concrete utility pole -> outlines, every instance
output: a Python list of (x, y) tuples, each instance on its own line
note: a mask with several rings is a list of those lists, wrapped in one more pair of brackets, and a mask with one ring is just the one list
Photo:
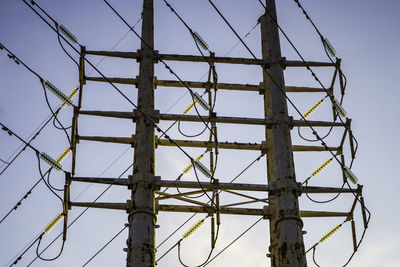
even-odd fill
[(138, 88), (138, 107), (143, 113), (137, 111), (136, 126), (133, 175), (129, 179), (129, 186), (131, 190), (131, 206), (128, 210), (129, 214), (129, 236), (127, 242), (128, 247), (127, 262), (127, 267), (140, 266), (155, 266), (155, 225), (156, 221), (154, 195), (155, 170), (154, 163), (154, 126), (145, 116), (154, 119), (154, 59), (153, 53), (154, 45), (154, 37), (153, 0), (143, 0), (143, 7), (142, 32), (141, 55), (140, 60)]
[(270, 193), (270, 206), (272, 215), (270, 219), (270, 242), (271, 266), (306, 266), (306, 261), (302, 230), (303, 223), (300, 218), (298, 202), (299, 187), (296, 181), (294, 167), (292, 145), (290, 133), (291, 121), (288, 115), (286, 99), (281, 90), (285, 88), (278, 27), (276, 21), (276, 9), (274, 0), (266, 0), (266, 13), (260, 18), (261, 22), (262, 52), (263, 59), (268, 60), (271, 64), (268, 75), (265, 71), (263, 74), (264, 90), (265, 118), (271, 118), (274, 124), (271, 129), (266, 128), (267, 161), (268, 183), (272, 189)]
[[(72, 176), (67, 175), (66, 180), (64, 200), (68, 207), (84, 207), (121, 210), (129, 213), (129, 236), (127, 242), (127, 267), (154, 267), (156, 263), (155, 254), (155, 234), (156, 212), (173, 212), (200, 213), (211, 216), (223, 214), (257, 216), (270, 220), (270, 254), (272, 267), (305, 267), (306, 263), (301, 217), (339, 217), (352, 219), (358, 196), (361, 196), (362, 186), (358, 186), (357, 189), (308, 186), (307, 184), (300, 186), (296, 181), (293, 158), (293, 151), (313, 152), (343, 151), (346, 135), (351, 135), (349, 118), (344, 124), (334, 121), (316, 121), (292, 120), (288, 115), (285, 92), (296, 93), (318, 93), (325, 92), (323, 88), (285, 86), (283, 71), (285, 67), (335, 67), (331, 88), (332, 94), (335, 80), (340, 70), (340, 59), (336, 63), (324, 62), (283, 60), (281, 56), (278, 27), (276, 21), (276, 9), (274, 0), (266, 0), (266, 13), (261, 17), (262, 59), (250, 58), (217, 57), (212, 53), (208, 56), (202, 56), (154, 53), (154, 27), (153, 0), (143, 0), (141, 50), (136, 52), (96, 51), (82, 49), (80, 71), (81, 91), (86, 81), (102, 82), (135, 85), (138, 89), (137, 110), (123, 111), (91, 110), (81, 110), (81, 103), (74, 111), (73, 127), (71, 137), (73, 141)], [(206, 149), (210, 159), (209, 170), (214, 170), (213, 156), (217, 149), (257, 151), (261, 152), (257, 160), (263, 155), (267, 154), (267, 172), (268, 184), (257, 184), (230, 182), (220, 182), (219, 179), (186, 181), (179, 179), (194, 166), (189, 165), (174, 181), (155, 177), (155, 146), (185, 147)], [(222, 116), (210, 111), (207, 115), (172, 114), (156, 112), (154, 104), (154, 92), (155, 84), (159, 87), (180, 87), (203, 88), (209, 95), (208, 106), (213, 106), (210, 89), (231, 91), (258, 92), (264, 95), (265, 118), (230, 117)], [(263, 82), (259, 84), (243, 84), (219, 83), (216, 78), (211, 82), (212, 67), (210, 70), (208, 82), (168, 80), (156, 80), (154, 76), (154, 65), (160, 58), (164, 61), (203, 62), (225, 64), (259, 65), (261, 61), (269, 68), (263, 74)], [(83, 177), (75, 176), (76, 144), (81, 141), (116, 143), (130, 145), (135, 148), (133, 174), (127, 178), (115, 178)], [(216, 135), (216, 124), (251, 125), (266, 129), (266, 142), (246, 143), (234, 141), (200, 140), (187, 139), (155, 138), (155, 122), (159, 121), (211, 123)], [(71, 181), (126, 186), (131, 190), (131, 199), (123, 202), (71, 202), (69, 193)], [(86, 77), (84, 65), (86, 55), (94, 55), (130, 59), (140, 62), (139, 74), (136, 78), (114, 77)], [(134, 136), (81, 136), (78, 131), (78, 115), (108, 117), (123, 119), (136, 122), (136, 132)], [(321, 211), (299, 210), (298, 199), (301, 193), (314, 194), (337, 193), (356, 194), (351, 211)], [(292, 145), (290, 132), (292, 127), (337, 127), (344, 128), (343, 136), (338, 146), (301, 145)], [(219, 193), (214, 204), (210, 204), (207, 198), (194, 199), (189, 197), (201, 193), (213, 193), (225, 190), (242, 198), (228, 205), (219, 205)], [(268, 201), (255, 198), (251, 195), (258, 192), (268, 192)], [(215, 246), (215, 222), (211, 218), (211, 246)], [(358, 250), (354, 226), (352, 227), (354, 251)], [(185, 189), (173, 194), (166, 192), (168, 188)], [(362, 204), (362, 209), (365, 227), (367, 227), (365, 209)], [(257, 208), (249, 207), (249, 203), (257, 203), (263, 206)], [(350, 139), (350, 152), (355, 155), (354, 147)], [(208, 166), (203, 166), (203, 173), (207, 173)], [(344, 90), (343, 82), (340, 82), (341, 90)], [(347, 179), (343, 171), (343, 180)], [(201, 171), (199, 165), (195, 166)]]

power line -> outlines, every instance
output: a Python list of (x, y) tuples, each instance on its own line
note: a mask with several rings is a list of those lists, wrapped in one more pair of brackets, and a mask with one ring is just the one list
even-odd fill
[(81, 266), (83, 267), (87, 265), (89, 263), (103, 250), (116, 238), (126, 229), (128, 225), (127, 224), (115, 235), (103, 246), (86, 262)]
[(261, 217), (249, 227), (238, 236), (230, 243), (225, 247), (217, 254), (212, 258), (205, 264), (203, 265), (205, 266), (207, 265), (219, 256), (232, 245), (236, 242), (244, 235), (256, 225), (264, 218)]
[[(27, 267), (34, 263), (38, 257), (38, 255), (40, 255), (48, 249), (58, 238), (62, 236), (63, 233), (61, 233), (56, 237), (39, 253), (38, 254), (27, 266)], [(90, 208), (85, 208), (75, 219), (68, 224), (67, 229), (73, 225), (82, 215), (86, 213), (86, 211)], [(94, 203), (99, 199), (111, 188), (113, 184), (110, 184), (110, 185), (106, 187), (106, 189), (99, 194), (92, 202), (93, 203)], [(115, 181), (115, 182), (123, 176), (133, 165), (134, 164), (130, 164), (129, 167), (124, 170), (118, 177)]]
[[(30, 140), (29, 139), (28, 143), (31, 143), (40, 133), (46, 125), (50, 122), (54, 115), (52, 113), (47, 116), (29, 136)], [(22, 149), (20, 148), (24, 145), (20, 145), (8, 158), (7, 161), (11, 160), (10, 161), (7, 165), (0, 173), (1, 176), (5, 171), (18, 157), (24, 150), (25, 152), (26, 144)], [(111, 49), (111, 51), (113, 50), (124, 40), (131, 30), (128, 30), (117, 42)], [(97, 67), (103, 62), (106, 57), (104, 56), (97, 62), (95, 66)], [(62, 107), (60, 104), (55, 112), (56, 116), (61, 109)], [(140, 22), (142, 18), (141, 18), (134, 24), (133, 28)], [(88, 73), (89, 76), (94, 70), (95, 69), (91, 69)], [(4, 163), (0, 166), (0, 169), (6, 162), (1, 161)], [(21, 149), (18, 153), (16, 152), (20, 149)], [(17, 153), (17, 155), (14, 154)], [(1, 44), (0, 45), (2, 48)], [(30, 137), (33, 136), (32, 138)], [(12, 159), (10, 158), (13, 157)]]

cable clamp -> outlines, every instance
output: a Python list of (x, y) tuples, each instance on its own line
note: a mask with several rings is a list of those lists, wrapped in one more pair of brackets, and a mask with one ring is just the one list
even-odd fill
[(291, 129), (293, 129), (293, 125), (294, 125), (292, 116), (287, 116), (286, 114), (282, 114), (278, 113), (278, 114), (271, 115), (266, 117), (266, 125), (268, 129), (271, 129), (275, 127), (280, 124), (285, 124)]

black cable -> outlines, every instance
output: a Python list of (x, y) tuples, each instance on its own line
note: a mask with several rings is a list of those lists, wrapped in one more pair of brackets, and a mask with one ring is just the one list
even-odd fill
[[(327, 95), (330, 99), (333, 105), (334, 101), (334, 98), (325, 87), (310, 67), (309, 65), (296, 47), (287, 35), (283, 30), (278, 23), (276, 18), (271, 15), (268, 9), (265, 8), (265, 4), (263, 6), (268, 14), (272, 19), (277, 26), (280, 32), (281, 32), (300, 58), (305, 65), (308, 70), (309, 70), (316, 81), (317, 81), (327, 94)], [(347, 126), (339, 114), (337, 114), (337, 115), (343, 126), (348, 132), (349, 130)], [(353, 137), (354, 141), (358, 144), (358, 142), (355, 137)], [(341, 70), (339, 69), (338, 68), (339, 74), (343, 74)], [(299, 113), (304, 120), (306, 121), (304, 117), (303, 117), (301, 113)], [(289, 101), (293, 107), (297, 110), (297, 108), (293, 106), (293, 104)], [(335, 105), (332, 106), (334, 107), (336, 112), (337, 112)], [(273, 81), (277, 86), (281, 89), (277, 84)], [(209, 0), (208, 1), (212, 3), (212, 2), (213, 1)], [(219, 11), (218, 13), (222, 16), (222, 15)], [(324, 38), (323, 37), (320, 33), (321, 38)], [(331, 58), (331, 62), (334, 63), (332, 59)], [(266, 68), (262, 66), (264, 70)], [(258, 2), (262, 3), (260, 0)], [(216, 9), (215, 5), (211, 4), (215, 7)], [(227, 22), (225, 18), (223, 19)], [(247, 46), (245, 47), (249, 50)], [(337, 69), (336, 64), (335, 67)], [(233, 30), (232, 26), (231, 29)], [(253, 52), (252, 55), (254, 56)], [(347, 81), (346, 77), (345, 80)]]
[[(306, 141), (311, 142), (315, 142), (320, 141), (319, 139), (308, 139), (303, 136), (300, 131), (300, 127), (296, 127), (298, 128), (298, 134), (300, 138)], [(332, 131), (333, 127), (334, 126), (331, 126), (327, 133), (328, 134), (325, 134), (322, 138), (321, 136), (321, 140), (322, 140), (323, 140), (329, 136)]]
[[(321, 201), (316, 200), (310, 197), (308, 193), (305, 193), (307, 198), (311, 201), (315, 203), (322, 204), (328, 203), (333, 201), (338, 198), (341, 194), (341, 192), (338, 193), (333, 197), (332, 198), (327, 200)], [(340, 188), (342, 189), (344, 187), (345, 183), (343, 183), (343, 184)], [(306, 186), (308, 185), (308, 182), (305, 182)]]
[(51, 258), (44, 258), (40, 256), (42, 253), (43, 252), (39, 253), (39, 249), (40, 245), (43, 235), (42, 234), (39, 238), (39, 240), (38, 244), (36, 248), (36, 254), (38, 258), (44, 261), (53, 261), (59, 258), (61, 255), (64, 249), (65, 241), (66, 240), (62, 240), (62, 243), (61, 248), (59, 252), (55, 257)]
[[(181, 258), (181, 253), (180, 249), (181, 245), (181, 241), (183, 241), (183, 239), (182, 239), (177, 242), (178, 247), (178, 258), (180, 263), (185, 267), (189, 267), (189, 266), (185, 264)], [(207, 257), (203, 262), (204, 263), (198, 264), (200, 265), (195, 265), (195, 267), (200, 267), (205, 266), (211, 257), (213, 252), (215, 248), (211, 248), (211, 249)], [(219, 234), (219, 231), (220, 225), (217, 225), (216, 236), (213, 242), (215, 244)]]
[(220, 255), (233, 244), (238, 240), (250, 230), (264, 218), (261, 217), (254, 223), (243, 232), (230, 243), (223, 249), (217, 254), (212, 258), (205, 264), (203, 265), (205, 266), (207, 265), (215, 259)]
[[(280, 93), (284, 96), (294, 109), (301, 117), (307, 125), (310, 128), (318, 140), (320, 137), (308, 120), (306, 119), (294, 103), (285, 93), (285, 90), (282, 88), (280, 86), (267, 70), (265, 64), (262, 63), (262, 61), (258, 60), (252, 51), (238, 34), (236, 31), (223, 15), (220, 11), (215, 5), (212, 0), (208, 0), (208, 1), (232, 31), (245, 47), (255, 60), (259, 61), (259, 64), (262, 68), (264, 73), (265, 73), (278, 89)], [(273, 20), (274, 20), (278, 27), (291, 44), (306, 65), (308, 70), (312, 71), (308, 64), (304, 59), (290, 40), (286, 35), (280, 28), (279, 24), (277, 23), (275, 18), (269, 13), (268, 9), (266, 11)], [(326, 144), (324, 141), (321, 141), (321, 145), (332, 155), (343, 170), (345, 168), (341, 162), (333, 152)], [(313, 75), (320, 83), (323, 88), (327, 93), (327, 97), (332, 97), (316, 76), (314, 72)], [(338, 116), (344, 126), (347, 130), (347, 126), (344, 123), (340, 116)]]
[(28, 246), (22, 253), (15, 257), (13, 258), (16, 258), (12, 263), (10, 266), (10, 267), (14, 265), (18, 265), (17, 264), (22, 258), (25, 253), (44, 235), (44, 232), (43, 232)]
[[(40, 177), (37, 181), (19, 201), (15, 204), (11, 210), (9, 210), (7, 214), (0, 220), (0, 224), (15, 210), (21, 205), (23, 200), (27, 199), (32, 192), (33, 189), (41, 182), (43, 177)], [(49, 168), (49, 170), (43, 175), (47, 175), (50, 170)]]
[(29, 143), (22, 138), (13, 131), (11, 130), (6, 126), (2, 123), (0, 122), (1, 127), (2, 125), (2, 130), (6, 132), (11, 136), (14, 136), (22, 142), (28, 147), (30, 148), (37, 153), (40, 153), (39, 150), (34, 147)]
[[(72, 144), (71, 139), (67, 131), (67, 130), (59, 120), (57, 117), (57, 114), (55, 114), (49, 102), (46, 89), (44, 83), (43, 79), (40, 79), (41, 85), (42, 85), (45, 98), (47, 105), (53, 116), (53, 117), (61, 127), (65, 134), (67, 138), (69, 144), (72, 148)], [(53, 125), (58, 129), (55, 124)]]
[[(157, 131), (164, 133), (164, 131), (155, 123), (153, 119), (146, 114), (135, 104), (116, 86), (101, 72), (86, 58), (83, 59), (104, 78), (112, 87), (132, 105), (150, 122), (151, 122)], [(136, 32), (121, 16), (106, 0), (104, 0), (107, 4), (128, 26), (135, 35), (137, 35), (148, 48), (155, 54), (155, 53), (151, 48)], [(184, 82), (163, 60), (158, 57), (159, 59), (170, 72), (172, 74), (190, 91), (193, 98), (193, 92)], [(52, 30), (56, 32), (56, 29), (25, 0), (21, 0), (38, 15)], [(165, 133), (165, 137), (173, 144), (192, 161), (194, 161), (187, 152), (172, 139), (167, 135)], [(32, 4), (37, 6), (41, 11), (54, 22), (57, 22), (36, 3), (33, 1), (31, 1)], [(71, 48), (75, 50), (75, 52), (80, 53), (71, 43), (62, 36), (61, 36), (63, 40), (67, 42)], [(196, 111), (204, 124), (207, 124), (202, 118), (198, 112), (196, 105), (195, 107)], [(196, 177), (199, 182), (199, 178), (197, 176), (196, 167), (194, 167)], [(207, 197), (212, 201), (212, 200), (206, 192)]]
[(57, 30), (57, 37), (59, 44), (60, 45), (62, 49), (69, 58), (77, 65), (77, 66), (79, 70), (79, 65), (77, 61), (67, 52), (62, 43), (60, 38), (59, 27), (58, 23), (55, 22), (55, 27)]
[[(62, 198), (58, 195), (46, 181), (44, 178), (44, 176), (41, 169), (41, 166), (39, 153), (37, 153), (36, 156), (37, 156), (38, 164), (38, 170), (42, 178), (41, 178), (44, 183), (49, 190), (60, 200), (63, 206), (64, 206), (64, 202)], [(47, 175), (49, 176), (51, 172), (52, 168), (50, 168)]]
[[(86, 207), (72, 222), (68, 224), (67, 229), (73, 225), (82, 215), (86, 213), (86, 211), (90, 208)], [(48, 249), (57, 239), (63, 235), (62, 231), (58, 236), (53, 239), (39, 254), (40, 255)], [(113, 184), (109, 184), (111, 185), (107, 186), (108, 187), (91, 202), (94, 203), (99, 199), (111, 188)], [(133, 165), (132, 163), (128, 168), (127, 168), (120, 174), (116, 180), (116, 181), (122, 177)], [(35, 262), (38, 257), (38, 255), (26, 266), (28, 267)]]
[(319, 267), (321, 266), (317, 264), (319, 263), (317, 263), (315, 257), (315, 253), (316, 247), (313, 248), (313, 253), (312, 257), (314, 264), (318, 266)]
[[(157, 249), (162, 245), (168, 240), (185, 225), (193, 218), (198, 214), (196, 213), (194, 213), (184, 222), (159, 244), (156, 248)], [(266, 154), (262, 154), (259, 156), (248, 165), (237, 175), (229, 182), (232, 183), (246, 171), (257, 161), (258, 161)], [(158, 261), (163, 257), (177, 245), (177, 243), (171, 248), (156, 261)]]
[(86, 266), (89, 263), (103, 250), (116, 238), (127, 228), (127, 225), (126, 225), (114, 236), (102, 247), (87, 261), (82, 265), (82, 267)]
[[(40, 133), (43, 128), (49, 123), (53, 116), (51, 113), (41, 124), (43, 125), (41, 127), (40, 125), (30, 134), (34, 136), (27, 142), (29, 143), (35, 139)], [(10, 160), (13, 155), (16, 153), (18, 154), (12, 158), (12, 159), (9, 163), (0, 173), (1, 176), (5, 171), (18, 157), (25, 149), (26, 147), (25, 145), (18, 153), (17, 152), (18, 150), (22, 145), (18, 148), (13, 153), (7, 160)], [(121, 41), (129, 34), (130, 30), (110, 49), (112, 50), (117, 46), (118, 46)], [(61, 110), (62, 106), (59, 106), (55, 112), (53, 112), (57, 115), (60, 110)], [(100, 64), (101, 64), (105, 57), (103, 57), (96, 65), (96, 67)], [(54, 127), (61, 130), (62, 129), (55, 125), (55, 121), (53, 118), (53, 123)], [(142, 18), (140, 18), (133, 27), (134, 27), (140, 22)], [(0, 50), (4, 48), (0, 43)], [(4, 166), (4, 162), (0, 167), (0, 168)], [(90, 73), (94, 70), (92, 70), (88, 72)], [(68, 129), (72, 126), (65, 128)]]

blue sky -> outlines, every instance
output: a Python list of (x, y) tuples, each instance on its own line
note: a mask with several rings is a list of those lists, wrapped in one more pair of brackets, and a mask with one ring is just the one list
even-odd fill
[[(352, 169), (363, 185), (366, 204), (373, 214), (363, 243), (349, 266), (398, 266), (400, 257), (397, 253), (400, 243), (397, 189), (400, 185), (397, 168), (399, 97), (397, 82), (399, 72), (399, 2), (391, 0), (381, 1), (319, 1), (305, 0), (301, 2), (323, 35), (327, 37), (336, 49), (348, 81), (346, 93), (343, 105), (352, 121), (352, 129), (360, 144), (357, 156)], [(0, 42), (45, 79), (50, 81), (67, 94), (79, 83), (77, 66), (65, 55), (58, 43), (56, 34), (46, 25), (21, 1), (0, 0)], [(14, 64), (1, 49), (0, 54), (0, 121), (26, 140), (50, 113), (39, 80), (22, 66)], [(111, 50), (127, 32), (127, 28), (102, 1), (51, 1), (39, 0), (39, 4), (61, 24), (65, 25), (88, 50)], [(24, 246), (28, 244), (61, 209), (60, 201), (41, 183), (15, 212), (0, 224), (0, 266), (5, 266)], [(115, 211), (91, 209), (70, 228), (64, 252), (56, 262), (37, 261), (31, 266), (81, 266), (102, 246), (124, 226), (128, 216), (122, 211)], [(200, 34), (217, 56), (224, 56), (238, 41), (207, 1), (187, 1), (177, 0), (170, 3), (192, 28)], [(132, 162), (133, 150), (126, 145), (100, 144), (82, 141), (78, 146), (77, 156), (79, 160), (77, 171), (78, 176), (93, 176), (116, 177)], [(279, 23), (307, 60), (328, 61), (317, 35), (293, 0), (282, 0), (277, 3)], [(0, 217), (4, 216), (39, 178), (35, 153), (28, 148), (0, 177)], [(269, 246), (268, 221), (262, 221), (208, 266), (270, 266), (266, 255)], [(155, 49), (163, 53), (199, 54), (188, 31), (161, 0), (155, 0)], [(263, 117), (263, 98), (256, 92), (231, 92), (220, 90), (217, 97), (216, 112), (222, 116)], [(263, 10), (258, 1), (233, 1), (215, 0), (216, 4), (242, 37), (256, 24)], [(342, 266), (352, 251), (350, 224), (346, 224), (339, 232), (318, 247), (316, 257), (320, 266)], [(131, 111), (133, 107), (108, 85), (88, 82), (86, 86), (83, 101), (84, 109)], [(79, 130), (82, 135), (129, 136), (134, 132), (134, 124), (129, 120), (81, 117), (79, 123)], [(222, 181), (229, 181), (260, 154), (255, 152), (221, 150), (216, 176)], [(210, 250), (209, 218), (204, 225), (182, 244), (182, 256), (185, 262), (191, 266), (201, 263)], [(159, 147), (156, 152), (156, 174), (165, 179), (175, 179), (190, 161), (175, 148)], [(220, 82), (258, 84), (262, 78), (260, 67), (216, 65)], [(53, 127), (50, 123), (32, 143), (34, 147), (56, 158), (68, 145), (65, 134)], [(162, 112), (181, 113), (192, 100), (187, 94), (174, 106), (175, 101), (187, 92), (182, 88), (160, 88), (156, 89), (156, 108)], [(257, 217), (223, 216), (215, 254), (255, 221)], [(264, 137), (264, 129), (257, 126), (245, 127), (220, 124), (218, 128), (220, 141), (261, 142)], [(124, 266), (126, 255), (123, 251), (127, 235), (126, 230), (87, 266)], [(135, 77), (138, 73), (138, 64), (133, 60), (107, 58), (98, 67), (109, 77)], [(304, 219), (305, 245), (308, 249), (327, 231), (342, 220), (341, 218)], [(295, 152), (296, 177), (300, 182), (330, 155), (324, 152)], [(186, 219), (188, 214), (160, 213), (158, 217), (157, 245)], [(208, 70), (207, 64), (168, 62), (182, 79), (191, 81), (206, 80), (203, 76)], [(132, 26), (140, 17), (142, 1), (124, 1), (109, 1)], [(73, 183), (71, 197), (79, 201), (92, 201), (106, 187)], [(301, 196), (300, 207), (306, 209), (348, 211), (353, 199), (344, 196), (330, 204), (317, 206)], [(286, 85), (317, 86), (310, 75), (305, 69), (286, 69), (285, 74)], [(312, 181), (312, 185), (341, 186), (340, 168), (333, 164)], [(266, 165), (264, 157), (245, 173), (237, 182), (266, 183)], [(0, 159), (7, 160), (22, 143), (2, 130), (0, 136)], [(303, 113), (324, 94), (293, 94), (288, 94)], [(112, 187), (100, 201), (123, 202), (130, 196), (125, 188)], [(137, 51), (141, 42), (132, 34), (127, 34), (114, 50), (121, 51)], [(258, 26), (244, 39), (257, 56), (261, 55), (260, 30)], [(331, 120), (330, 106), (326, 102), (311, 116), (309, 120)], [(159, 266), (179, 266), (176, 249), (159, 262)], [(157, 256), (161, 255), (179, 239), (181, 234), (197, 220), (194, 220), (159, 249)], [(299, 59), (281, 35), (282, 53), (289, 61)], [(323, 84), (329, 85), (333, 69), (315, 69)], [(71, 125), (72, 107), (66, 107), (58, 117), (66, 126)], [(134, 86), (117, 85), (135, 103), (137, 90)], [(242, 45), (238, 45), (228, 55), (234, 57), (251, 57)], [(35, 256), (35, 245), (22, 258), (18, 265), (26, 266)], [(156, 73), (157, 79), (175, 79), (158, 63)], [(61, 231), (60, 223), (52, 232), (44, 236), (41, 249)], [(62, 172), (52, 172), (51, 181), (57, 186), (62, 186), (64, 179)], [(192, 134), (201, 130), (201, 126), (189, 123), (182, 125), (184, 131)], [(339, 131), (334, 131), (326, 143), (333, 146), (340, 140)], [(52, 257), (58, 253), (60, 245), (57, 241), (45, 256)], [(356, 224), (359, 237), (362, 229), (361, 216), (357, 210)], [(296, 129), (292, 132), (293, 144), (306, 144), (298, 138)], [(82, 212), (81, 207), (70, 210), (70, 220)], [(55, 108), (61, 102), (49, 93), (50, 104)], [(204, 151), (197, 149), (185, 149), (194, 157)], [(173, 138), (183, 139), (175, 128), (170, 132)], [(71, 160), (69, 156), (63, 163), (66, 170), (70, 170)], [(290, 115), (298, 120), (299, 116), (289, 106)], [(102, 58), (89, 56), (89, 61), (96, 63)], [(161, 122), (160, 127), (167, 129), (169, 122)], [(311, 254), (308, 254), (308, 265), (313, 266)], [(71, 49), (67, 49), (75, 59), (79, 58)], [(229, 202), (235, 200), (227, 195), (224, 201)], [(195, 180), (191, 172), (185, 179)], [(42, 169), (48, 169), (46, 163), (42, 161)], [(328, 196), (315, 196), (321, 201)], [(209, 139), (206, 133), (199, 140)], [(310, 133), (304, 130), (304, 134), (310, 138)], [(100, 76), (94, 72), (90, 76)]]

